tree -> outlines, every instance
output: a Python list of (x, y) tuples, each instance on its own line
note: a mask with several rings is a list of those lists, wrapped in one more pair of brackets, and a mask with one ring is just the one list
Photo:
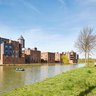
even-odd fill
[(69, 64), (69, 60), (67, 55), (62, 55), (62, 57), (61, 58), (63, 63), (65, 64)]
[(85, 55), (85, 63), (86, 65), (88, 58), (89, 60), (89, 55), (93, 54), (92, 53), (96, 48), (96, 35), (94, 32), (93, 34), (93, 29), (88, 27), (85, 28), (84, 27), (82, 31), (80, 31), (80, 35), (78, 37), (76, 43), (75, 41), (75, 46), (78, 50), (80, 53), (84, 53)]

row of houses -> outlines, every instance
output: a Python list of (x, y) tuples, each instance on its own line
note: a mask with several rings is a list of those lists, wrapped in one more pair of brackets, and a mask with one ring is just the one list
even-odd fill
[(63, 53), (65, 52), (60, 53), (56, 52), (57, 53), (47, 52), (42, 52), (39, 50), (37, 50), (37, 48), (32, 49), (30, 48), (25, 48), (25, 40), (22, 35), (17, 41), (12, 40), (0, 37), (0, 64), (23, 64), (27, 63), (25, 64), (36, 63), (62, 63), (62, 55), (66, 55), (68, 58), (71, 64), (72, 63), (77, 63), (78, 61), (78, 54), (77, 56), (76, 52), (72, 51), (73, 52), (67, 52)]

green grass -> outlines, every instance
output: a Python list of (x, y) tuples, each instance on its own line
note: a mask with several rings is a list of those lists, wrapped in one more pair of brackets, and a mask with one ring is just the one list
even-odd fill
[(71, 71), (63, 73), (51, 78), (49, 78), (41, 82), (35, 83), (36, 84), (26, 86), (22, 88), (16, 89), (1, 96), (96, 96), (96, 68), (94, 67), (83, 67), (85, 68), (81, 68), (75, 69)]

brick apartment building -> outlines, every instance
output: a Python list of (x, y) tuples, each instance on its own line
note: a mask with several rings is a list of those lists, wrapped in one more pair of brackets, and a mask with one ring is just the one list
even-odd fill
[(21, 64), (25, 62), (24, 56), (23, 58), (22, 56), (22, 49), (21, 44), (17, 41), (10, 40), (5, 38), (1, 38), (0, 36), (0, 64)]
[(41, 51), (37, 50), (37, 48), (32, 49), (28, 48), (28, 49), (23, 50), (23, 52), (25, 55), (25, 63), (40, 63), (41, 61)]
[(75, 53), (77, 52), (72, 51), (70, 52), (66, 52), (61, 54), (64, 55), (66, 55), (68, 57), (70, 65), (71, 64), (78, 63), (79, 55)]
[(55, 53), (48, 52), (44, 52), (42, 53), (41, 54), (41, 62), (44, 63), (55, 63)]
[(30, 49), (31, 48), (26, 49), (25, 46), (25, 41), (23, 37), (24, 36), (19, 36), (21, 37), (17, 40), (19, 41), (10, 40), (5, 38), (0, 37), (0, 64), (17, 64), (32, 63), (42, 63), (40, 62), (47, 63), (62, 63), (62, 58), (61, 60), (62, 55), (66, 55), (68, 57), (69, 61), (69, 63), (77, 63), (78, 61), (79, 55), (74, 52), (74, 51), (62, 53), (63, 54), (56, 52), (58, 53), (44, 52), (40, 53), (42, 52), (36, 49), (38, 48)]
[(62, 58), (62, 54), (57, 52), (55, 54), (55, 63), (61, 63), (62, 61), (61, 56)]
[(69, 54), (70, 62), (71, 63), (78, 63), (79, 56), (80, 55), (76, 54), (77, 53), (73, 51), (69, 53), (70, 55)]

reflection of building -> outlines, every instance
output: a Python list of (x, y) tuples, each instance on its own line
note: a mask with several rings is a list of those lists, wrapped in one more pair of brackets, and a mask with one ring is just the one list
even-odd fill
[(25, 58), (25, 63), (40, 63), (41, 61), (41, 51), (37, 50), (37, 48), (34, 48), (33, 50), (29, 48), (24, 50)]
[(71, 64), (78, 63), (79, 55), (75, 53), (77, 52), (72, 51), (70, 52), (66, 52), (61, 54), (64, 55), (66, 55), (68, 57), (70, 65)]
[(2, 85), (3, 87), (3, 80), (4, 72), (3, 67), (5, 66), (0, 66), (0, 87)]
[(47, 78), (48, 76), (48, 67), (50, 66), (46, 65), (44, 65), (40, 67), (40, 78), (43, 79)]
[(44, 52), (42, 53), (41, 54), (41, 62), (51, 63), (55, 63), (55, 53), (48, 52)]
[(0, 37), (0, 64), (20, 64), (24, 63), (24, 57), (22, 57), (22, 49), (21, 45), (18, 41), (8, 40), (10, 39), (5, 39)]
[(61, 72), (61, 65), (57, 65), (53, 67), (55, 67), (55, 75), (62, 73)]
[(62, 57), (61, 53), (57, 53), (59, 52), (55, 53), (55, 62), (57, 63), (61, 63), (61, 55)]

